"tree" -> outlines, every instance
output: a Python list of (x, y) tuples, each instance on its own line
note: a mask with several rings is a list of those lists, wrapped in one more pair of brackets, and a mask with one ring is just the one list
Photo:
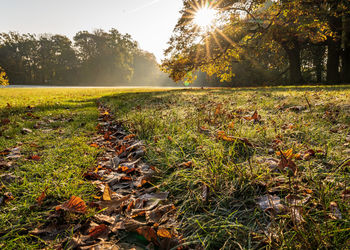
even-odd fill
[[(281, 0), (269, 1), (251, 0), (241, 1), (229, 0), (219, 1), (219, 5), (213, 2), (209, 5), (219, 11), (219, 21), (212, 30), (204, 32), (192, 22), (197, 10), (203, 8), (202, 1), (190, 0), (184, 0), (184, 6), (181, 12), (182, 16), (175, 27), (173, 35), (169, 42), (169, 47), (166, 53), (167, 59), (162, 62), (163, 70), (169, 74), (175, 81), (183, 80), (197, 70), (202, 70), (211, 75), (216, 74), (224, 81), (228, 80), (233, 76), (232, 69), (232, 64), (244, 61), (249, 61), (257, 67), (272, 70), (278, 70), (281, 74), (285, 72), (285, 67), (288, 66), (290, 84), (299, 84), (304, 82), (302, 74), (302, 51), (311, 46), (321, 46), (328, 45), (328, 61), (327, 66), (328, 70), (327, 79), (333, 78), (331, 73), (339, 69), (339, 43), (338, 35), (330, 20), (338, 20), (340, 15), (349, 10), (344, 1), (327, 0), (323, 1)], [(318, 80), (322, 79), (321, 66), (321, 60), (315, 58), (314, 62), (316, 66)], [(343, 58), (343, 69), (347, 61), (345, 52)], [(334, 26), (339, 27), (338, 23)], [(288, 62), (286, 66), (284, 61)], [(332, 8), (334, 4), (336, 8)]]
[(9, 85), (9, 81), (5, 71), (0, 67), (0, 85), (7, 86), (5, 85)]

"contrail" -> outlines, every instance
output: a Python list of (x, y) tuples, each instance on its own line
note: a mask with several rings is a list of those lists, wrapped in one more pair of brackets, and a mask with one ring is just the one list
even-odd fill
[(127, 11), (126, 14), (128, 14), (136, 12), (143, 9), (151, 6), (161, 1), (162, 0), (154, 0), (144, 5), (134, 9), (130, 11)]

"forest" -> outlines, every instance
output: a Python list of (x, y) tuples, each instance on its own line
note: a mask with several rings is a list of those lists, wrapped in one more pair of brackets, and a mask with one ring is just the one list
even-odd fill
[(11, 84), (33, 84), (56, 85), (105, 85), (128, 84), (141, 85), (150, 84), (155, 81), (159, 83), (170, 82), (165, 75), (159, 69), (155, 56), (151, 53), (140, 49), (137, 42), (128, 34), (121, 34), (117, 29), (112, 29), (108, 32), (101, 30), (96, 30), (92, 33), (85, 31), (78, 32), (74, 37), (73, 42), (67, 37), (62, 35), (40, 34), (42, 35), (28, 34), (20, 34), (16, 32), (0, 33), (0, 65), (6, 73)]

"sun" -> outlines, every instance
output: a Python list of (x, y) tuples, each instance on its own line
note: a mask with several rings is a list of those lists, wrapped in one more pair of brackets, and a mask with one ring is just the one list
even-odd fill
[(193, 21), (197, 26), (206, 30), (207, 30), (214, 25), (214, 22), (216, 18), (216, 12), (218, 12), (214, 9), (209, 7), (202, 7), (195, 11)]

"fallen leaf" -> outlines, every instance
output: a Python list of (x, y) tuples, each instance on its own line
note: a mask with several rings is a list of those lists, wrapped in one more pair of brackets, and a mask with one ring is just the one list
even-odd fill
[(259, 205), (261, 209), (265, 211), (265, 212), (270, 210), (280, 213), (285, 210), (285, 206), (281, 204), (281, 198), (275, 195), (265, 195), (260, 197), (259, 198), (257, 201), (258, 206)]
[(2, 118), (1, 123), (2, 125), (6, 125), (10, 123), (10, 120), (7, 118), (3, 119)]
[(31, 160), (38, 161), (42, 158), (41, 157), (37, 155), (33, 155), (28, 158)]
[(111, 199), (112, 192), (108, 184), (105, 184), (105, 186), (102, 198), (104, 201), (110, 201)]
[(154, 229), (149, 226), (144, 226), (136, 229), (136, 232), (141, 235), (145, 237), (145, 239), (156, 244), (158, 244), (157, 237), (157, 235)]
[(172, 238), (172, 237), (171, 233), (166, 229), (164, 228), (160, 228), (157, 230), (157, 234), (159, 237), (168, 238)]
[(36, 200), (39, 206), (41, 206), (43, 202), (43, 201), (46, 197), (46, 192), (48, 188), (47, 186), (45, 189), (37, 199), (36, 197)]
[(342, 219), (342, 215), (340, 211), (336, 202), (331, 202), (330, 205), (330, 212), (331, 210), (330, 217), (333, 219), (340, 219), (338, 220)]
[(108, 232), (109, 230), (109, 229), (105, 224), (101, 224), (101, 225), (94, 227), (88, 231), (89, 235), (89, 237), (93, 238), (97, 238), (102, 235)]
[(125, 140), (129, 140), (134, 138), (137, 136), (135, 134), (131, 134), (126, 136), (122, 139)]
[(86, 213), (87, 208), (86, 204), (81, 198), (76, 196), (72, 196), (69, 201), (64, 202), (62, 205), (56, 206), (56, 211), (62, 210), (71, 212), (80, 213)]
[(223, 106), (220, 102), (219, 104), (217, 104), (215, 112), (215, 116), (219, 115), (221, 112), (221, 110)]
[(99, 145), (95, 144), (97, 143), (93, 143), (89, 145), (91, 146), (89, 147), (99, 148)]

